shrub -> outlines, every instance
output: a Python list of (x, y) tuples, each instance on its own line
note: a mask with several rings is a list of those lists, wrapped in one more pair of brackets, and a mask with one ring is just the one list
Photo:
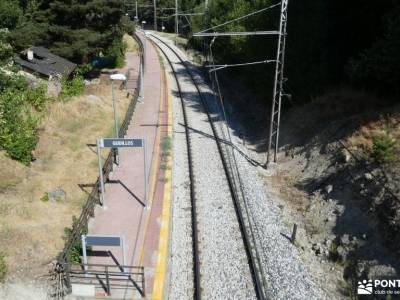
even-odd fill
[(44, 194), (41, 198), (40, 200), (43, 202), (48, 202), (49, 200), (49, 196), (47, 192), (45, 193)]
[(122, 16), (120, 22), (120, 27), (123, 32), (128, 34), (133, 35), (135, 31), (135, 22), (132, 21), (129, 16)]
[(46, 91), (47, 89), (45, 84), (41, 83), (34, 89), (28, 89), (26, 92), (26, 98), (27, 102), (31, 104), (36, 110), (41, 111), (46, 107), (47, 102), (48, 98), (46, 96)]
[(84, 89), (83, 76), (81, 75), (75, 75), (71, 80), (67, 78), (63, 78), (62, 81), (62, 89), (60, 94), (60, 98), (61, 100), (65, 100), (69, 98), (74, 96), (78, 96), (82, 94)]
[(8, 271), (8, 269), (7, 265), (5, 261), (5, 256), (3, 252), (0, 252), (0, 282), (4, 282), (5, 279)]
[(127, 46), (122, 40), (122, 37), (118, 36), (120, 37), (115, 38), (107, 52), (107, 56), (109, 56), (113, 61), (113, 67), (120, 68), (124, 67), (125, 61), (125, 56), (124, 56)]
[(33, 158), (32, 152), (35, 148), (38, 140), (37, 130), (37, 126), (39, 119), (34, 113), (30, 107), (28, 99), (29, 92), (12, 89), (8, 89), (0, 93), (0, 147), (5, 150), (11, 158), (20, 161), (26, 165), (29, 165)]
[(373, 150), (372, 155), (375, 160), (379, 163), (388, 163), (392, 162), (396, 160), (396, 153), (397, 143), (396, 139), (393, 138), (387, 130), (384, 131), (384, 132), (378, 135), (373, 138)]
[[(78, 238), (73, 244), (68, 254), (69, 258), (69, 261), (72, 263), (77, 264), (81, 263), (81, 259), (80, 258), (82, 251), (82, 246), (80, 238)], [(77, 226), (78, 220), (75, 215), (72, 218), (72, 228), (68, 228), (68, 227), (64, 228), (64, 233), (65, 233), (64, 237), (65, 241), (68, 241), (72, 234), (73, 230), (74, 227)], [(84, 235), (88, 232), (87, 228), (84, 228), (81, 233), (82, 234)], [(87, 247), (87, 250), (91, 250), (91, 247)]]

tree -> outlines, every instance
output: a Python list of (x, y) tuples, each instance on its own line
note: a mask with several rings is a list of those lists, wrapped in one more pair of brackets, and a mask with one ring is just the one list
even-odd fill
[(123, 2), (119, 0), (69, 0), (65, 1), (55, 0), (43, 0), (39, 2), (31, 0), (26, 3), (25, 17), (24, 22), (19, 25), (12, 33), (13, 39), (13, 45), (18, 51), (33, 45), (40, 45), (48, 48), (55, 53), (80, 64), (89, 62), (92, 57), (96, 56), (101, 52), (106, 52), (115, 39), (121, 39), (122, 33), (118, 26), (122, 15), (122, 6)]
[(13, 29), (18, 25), (19, 21), (22, 16), (22, 11), (19, 6), (15, 1), (4, 0), (0, 0), (0, 28), (8, 28), (9, 30)]

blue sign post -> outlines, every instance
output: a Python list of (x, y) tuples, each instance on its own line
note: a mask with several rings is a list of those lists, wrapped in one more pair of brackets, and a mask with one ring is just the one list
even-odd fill
[[(113, 246), (122, 247), (122, 251), (123, 255), (122, 260), (122, 265), (125, 266), (127, 258), (126, 257), (125, 241), (124, 237), (116, 236), (111, 236), (89, 235), (82, 235), (81, 238), (83, 257), (83, 265), (86, 272), (87, 270), (87, 266), (88, 262), (87, 257), (87, 252), (86, 247), (89, 246)], [(126, 271), (124, 268), (124, 272)]]

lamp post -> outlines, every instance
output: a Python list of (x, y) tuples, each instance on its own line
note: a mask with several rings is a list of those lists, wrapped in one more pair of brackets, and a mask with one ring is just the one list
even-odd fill
[[(112, 84), (112, 102), (114, 119), (115, 135), (116, 138), (119, 138), (119, 133), (117, 116), (117, 112), (115, 96), (115, 86), (114, 81), (126, 81), (127, 77), (123, 74), (111, 74), (110, 77)], [(118, 149), (117, 148), (116, 155), (116, 163), (119, 164), (118, 151)]]

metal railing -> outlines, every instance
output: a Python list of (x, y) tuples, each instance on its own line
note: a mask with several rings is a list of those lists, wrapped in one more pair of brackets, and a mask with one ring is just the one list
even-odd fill
[[(56, 272), (66, 272), (65, 280), (65, 284), (68, 289), (71, 287), (69, 277), (68, 270), (65, 270), (64, 267), (70, 265), (69, 256), (71, 250), (80, 240), (81, 235), (87, 230), (89, 219), (94, 216), (94, 212), (96, 204), (101, 205), (100, 198), (100, 179), (98, 178), (83, 207), (80, 217), (73, 223), (71, 232), (66, 242), (63, 250), (57, 258), (57, 263)], [(139, 89), (142, 78), (139, 72), (138, 83), (127, 110), (122, 124), (119, 130), (119, 136), (125, 136), (134, 113), (139, 96), (138, 87)], [(108, 181), (111, 172), (112, 172), (115, 161), (116, 153), (116, 149), (111, 149), (103, 166), (102, 170), (104, 183)], [(143, 48), (142, 41), (135, 35), (133, 36), (140, 48), (140, 56), (141, 64), (143, 61)]]
[(76, 283), (89, 285), (93, 285), (97, 288), (102, 288), (110, 297), (112, 289), (128, 289), (137, 290), (139, 294), (143, 297), (145, 296), (145, 280), (144, 267), (138, 266), (115, 265), (99, 264), (65, 264), (63, 267), (69, 275), (69, 279), (71, 283)]

